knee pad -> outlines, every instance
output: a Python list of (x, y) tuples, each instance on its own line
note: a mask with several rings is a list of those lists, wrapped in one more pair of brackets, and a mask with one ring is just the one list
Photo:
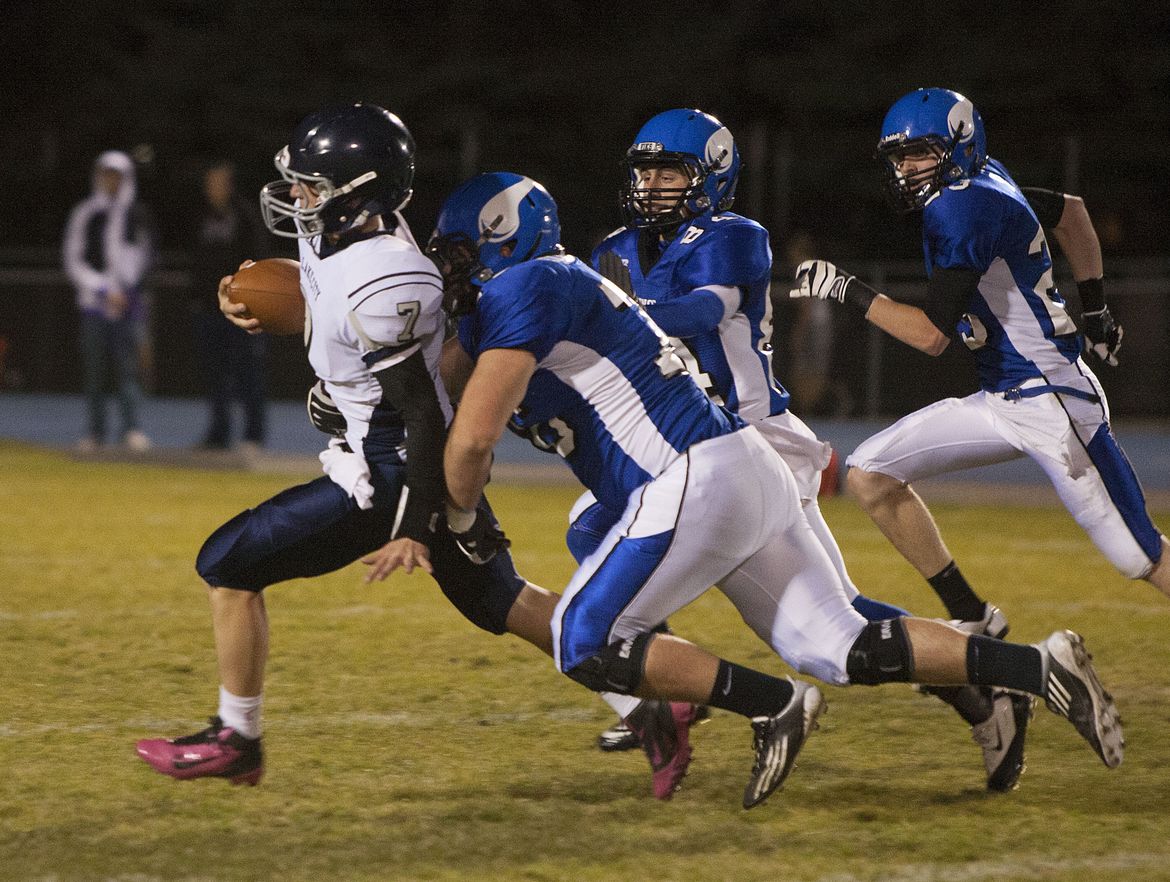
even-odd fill
[(612, 643), (566, 672), (570, 678), (596, 692), (612, 692), (625, 695), (632, 694), (642, 682), (647, 648), (654, 634), (642, 634), (632, 638)]
[(900, 617), (867, 623), (848, 652), (846, 668), (851, 684), (873, 685), (889, 682), (909, 682), (913, 672), (913, 655), (904, 622)]

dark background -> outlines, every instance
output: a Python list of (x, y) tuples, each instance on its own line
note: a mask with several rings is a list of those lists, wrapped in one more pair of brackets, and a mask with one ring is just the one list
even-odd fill
[[(913, 220), (893, 216), (883, 203), (872, 153), (885, 108), (902, 93), (923, 85), (945, 85), (971, 97), (984, 117), (990, 150), (1022, 182), (1083, 194), (1101, 234), (1108, 273), (1139, 291), (1118, 301), (1134, 350), (1165, 359), (1170, 136), (1170, 3), (880, 4), (856, 2), (540, 3), (301, 3), (90, 0), (80, 3), (6, 2), (0, 38), (0, 150), (7, 168), (0, 221), (0, 266), (22, 271), (56, 265), (56, 249), (67, 211), (88, 192), (92, 158), (104, 148), (127, 149), (140, 163), (141, 192), (155, 209), (163, 250), (155, 324), (162, 346), (182, 335), (181, 316), (168, 312), (166, 290), (183, 286), (184, 250), (203, 163), (219, 155), (237, 161), (241, 188), (250, 197), (275, 174), (270, 160), (298, 119), (325, 103), (366, 99), (396, 111), (410, 127), (419, 146), (415, 198), (406, 213), (418, 237), (426, 238), (445, 193), (467, 175), (490, 168), (521, 171), (545, 183), (560, 205), (565, 245), (580, 255), (617, 224), (618, 160), (646, 118), (671, 106), (697, 106), (718, 116), (735, 134), (745, 161), (736, 208), (770, 227), (778, 274), (787, 271), (785, 243), (799, 229), (812, 234), (819, 255), (896, 283), (920, 277), (921, 243)], [(0, 287), (0, 324), (28, 386), (71, 386), (70, 374), (33, 350), (43, 335), (69, 323), (68, 300), (50, 316), (29, 317), (27, 298), (54, 299), (14, 284)], [(838, 368), (863, 384), (869, 342), (863, 328), (844, 328)], [(1170, 413), (1168, 369), (1133, 401), (1140, 412)], [(193, 392), (179, 349), (156, 378), (159, 391)], [(961, 352), (928, 368), (965, 392), (972, 381)], [(881, 343), (908, 365), (907, 384), (926, 364), (897, 344)], [(295, 345), (276, 345), (278, 363), (295, 362)], [(899, 411), (908, 404), (896, 395), (879, 409)]]

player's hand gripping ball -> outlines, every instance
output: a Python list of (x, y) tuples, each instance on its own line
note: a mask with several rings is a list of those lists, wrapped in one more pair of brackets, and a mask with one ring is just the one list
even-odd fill
[(245, 265), (235, 273), (228, 287), (228, 298), (233, 302), (247, 306), (248, 316), (260, 321), (260, 330), (275, 335), (303, 334), (305, 322), (305, 302), (301, 291), (298, 261), (285, 258), (269, 258)]

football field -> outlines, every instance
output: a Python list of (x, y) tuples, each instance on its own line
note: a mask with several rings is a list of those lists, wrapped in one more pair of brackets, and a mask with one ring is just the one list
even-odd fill
[[(267, 774), (259, 788), (233, 787), (220, 779), (178, 783), (154, 773), (133, 754), (135, 738), (193, 733), (215, 709), (217, 684), (207, 603), (192, 561), (206, 534), (236, 512), (305, 477), (92, 462), (0, 441), (0, 767), (0, 880), (153, 882), (157, 880), (780, 880), (791, 882), (1170, 879), (1170, 603), (1149, 585), (1121, 578), (1060, 508), (935, 505), (942, 532), (973, 584), (1007, 612), (1014, 640), (1032, 642), (1063, 626), (1082, 632), (1126, 725), (1127, 757), (1119, 770), (1107, 770), (1068, 723), (1039, 706), (1030, 733), (1027, 770), (1013, 794), (987, 794), (980, 751), (954, 712), (904, 685), (824, 689), (830, 707), (783, 790), (749, 813), (739, 803), (752, 761), (750, 728), (742, 719), (720, 711), (691, 733), (696, 755), (682, 789), (669, 804), (654, 801), (642, 754), (602, 754), (593, 743), (612, 715), (600, 701), (554, 671), (551, 661), (512, 637), (491, 637), (465, 622), (422, 573), (364, 586), (360, 564), (318, 580), (284, 583), (266, 592), (273, 639), (265, 702)], [(562, 534), (575, 486), (493, 483), (488, 490), (526, 577), (555, 591), (574, 570)], [(824, 507), (858, 585), (867, 593), (933, 616), (942, 615), (940, 603), (850, 499), (832, 499)], [(721, 594), (710, 592), (670, 621), (677, 632), (733, 659), (780, 675), (791, 671), (750, 633)], [(1170, 511), (1154, 517), (1170, 529)]]

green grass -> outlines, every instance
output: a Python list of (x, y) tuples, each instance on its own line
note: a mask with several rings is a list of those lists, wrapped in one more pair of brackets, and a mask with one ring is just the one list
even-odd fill
[[(979, 751), (951, 711), (904, 686), (826, 690), (831, 708), (783, 792), (749, 813), (738, 806), (751, 761), (749, 727), (723, 712), (695, 731), (696, 757), (683, 790), (668, 805), (654, 802), (641, 755), (604, 755), (592, 743), (611, 717), (603, 704), (555, 673), (549, 660), (512, 638), (492, 638), (465, 623), (421, 574), (365, 587), (360, 565), (318, 580), (285, 584), (268, 591), (273, 639), (265, 708), (268, 774), (260, 788), (234, 788), (221, 781), (173, 782), (152, 772), (132, 754), (136, 737), (193, 732), (214, 709), (217, 689), (206, 599), (191, 564), (203, 537), (222, 521), (291, 482), (289, 477), (74, 462), (63, 456), (0, 443), (0, 661), (0, 879), (25, 880), (638, 880), (1026, 880), (1169, 879), (1170, 677), (1166, 664), (1170, 604), (1148, 585), (1119, 577), (1062, 510), (939, 506), (934, 514), (972, 581), (1008, 611), (1015, 640), (1038, 640), (1058, 626), (1082, 631), (1124, 715), (1129, 751), (1120, 770), (1107, 771), (1067, 724), (1040, 708), (1030, 737), (1029, 768), (1013, 795), (987, 795)], [(562, 587), (573, 569), (561, 538), (574, 487), (491, 486), (493, 502), (512, 537), (522, 573), (554, 590)], [(859, 585), (874, 595), (938, 616), (939, 603), (851, 502), (835, 499), (824, 506)], [(678, 632), (734, 659), (779, 673), (788, 669), (748, 632), (724, 598), (712, 591), (671, 620)]]

